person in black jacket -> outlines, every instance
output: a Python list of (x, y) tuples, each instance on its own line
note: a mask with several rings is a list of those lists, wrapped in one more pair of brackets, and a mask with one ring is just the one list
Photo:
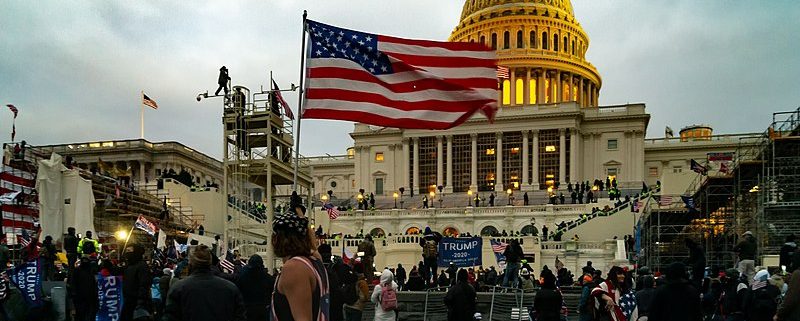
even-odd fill
[(228, 87), (228, 83), (230, 79), (228, 69), (224, 66), (220, 67), (220, 72), (218, 78), (218, 84), (219, 86), (215, 93), (215, 95), (219, 95), (220, 90), (224, 90), (225, 95), (227, 96), (229, 91)]
[(242, 296), (236, 285), (229, 281), (214, 276), (210, 270), (211, 262), (211, 251), (206, 245), (200, 245), (192, 251), (189, 262), (191, 275), (175, 284), (170, 290), (167, 301), (166, 312), (166, 321), (180, 321), (184, 320), (201, 321), (246, 321), (246, 311)]
[(242, 296), (246, 309), (247, 321), (262, 321), (267, 319), (267, 306), (270, 301), (272, 291), (274, 284), (270, 283), (265, 270), (263, 260), (258, 254), (254, 254), (250, 258), (240, 274), (236, 284)]
[(551, 270), (547, 269), (542, 271), (540, 276), (543, 281), (540, 288), (536, 293), (534, 301), (534, 306), (536, 318), (537, 321), (559, 321), (561, 318), (562, 294), (556, 289), (556, 279)]
[(636, 305), (638, 310), (638, 314), (639, 318), (647, 316), (653, 303), (653, 299), (656, 291), (655, 286), (655, 282), (654, 278), (650, 275), (644, 275), (641, 279), (641, 288), (635, 293), (636, 301)]
[(699, 290), (702, 284), (705, 274), (706, 260), (705, 253), (702, 246), (690, 238), (685, 238), (685, 244), (689, 251), (689, 257), (686, 263), (690, 266), (692, 270), (691, 273), (692, 277), (691, 281), (695, 288)]
[(400, 289), (402, 290), (404, 288), (406, 279), (407, 279), (407, 273), (402, 264), (398, 264), (398, 266), (396, 270), (396, 280)]
[(98, 298), (96, 278), (96, 273), (91, 262), (87, 256), (80, 259), (80, 265), (74, 270), (70, 280), (70, 293), (75, 310), (75, 321), (94, 321), (98, 310)]
[(78, 256), (78, 246), (79, 240), (76, 235), (76, 231), (74, 227), (68, 227), (68, 232), (64, 235), (63, 240), (63, 249), (66, 254), (68, 262), (68, 270), (70, 276), (75, 268), (75, 264), (77, 260)]
[(667, 284), (657, 289), (653, 298), (654, 304), (649, 307), (648, 316), (648, 321), (702, 321), (703, 317), (702, 312), (699, 291), (688, 282), (686, 275), (687, 274), (686, 267), (683, 263), (678, 262), (670, 264), (666, 272)]
[(146, 310), (152, 314), (151, 305), (152, 301), (151, 296), (151, 286), (153, 278), (150, 273), (147, 264), (143, 260), (144, 248), (140, 245), (136, 244), (132, 246), (132, 250), (125, 253), (125, 257), (127, 265), (123, 273), (123, 302), (124, 302), (120, 319), (122, 321), (131, 321), (135, 310), (141, 308)]
[(520, 267), (520, 261), (523, 256), (523, 250), (516, 239), (512, 239), (507, 246), (503, 254), (506, 260), (505, 274), (502, 285), (504, 287), (511, 287), (516, 288), (518, 283), (518, 274)]
[(444, 302), (448, 309), (447, 318), (448, 321), (457, 321), (472, 320), (474, 313), (475, 315), (476, 295), (476, 291), (468, 282), (468, 274), (466, 270), (462, 269), (458, 271), (456, 284), (449, 289), (444, 299)]

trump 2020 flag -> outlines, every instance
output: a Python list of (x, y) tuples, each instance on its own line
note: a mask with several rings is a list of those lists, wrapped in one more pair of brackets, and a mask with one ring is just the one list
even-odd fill
[(468, 120), (475, 112), (480, 111), (492, 122), (497, 109), (497, 73), (495, 52), (483, 44), (477, 43), (412, 40), (349, 30), (308, 20), (306, 28), (310, 41), (306, 70), (308, 82), (301, 118), (331, 119), (353, 121), (378, 126), (417, 129), (446, 129), (454, 127)]
[(135, 223), (136, 228), (144, 231), (148, 234), (152, 236), (154, 236), (157, 230), (157, 227), (153, 223), (146, 219), (143, 215), (139, 215)]
[(18, 265), (14, 268), (10, 270), (10, 280), (20, 291), (24, 299), (29, 305), (31, 307), (39, 307), (44, 304), (42, 294), (42, 284), (41, 259), (35, 259)]

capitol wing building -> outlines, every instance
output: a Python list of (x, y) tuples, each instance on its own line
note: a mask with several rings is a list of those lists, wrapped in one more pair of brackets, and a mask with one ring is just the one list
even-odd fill
[[(480, 42), (498, 51), (498, 100), (500, 108), (493, 124), (480, 114), (454, 129), (440, 131), (395, 129), (356, 124), (351, 136), (354, 142), (345, 155), (312, 158), (308, 168), (312, 176), (317, 201), (328, 201), (344, 209), (353, 208), (331, 222), (323, 210), (315, 214), (316, 222), (333, 233), (385, 235), (385, 251), (376, 260), (376, 264), (415, 263), (419, 256), (419, 247), (399, 245), (409, 238), (396, 235), (413, 234), (428, 226), (446, 235), (470, 234), (474, 235), (530, 233), (547, 226), (554, 232), (557, 224), (576, 220), (596, 207), (615, 206), (607, 198), (607, 189), (593, 188), (599, 203), (583, 204), (583, 200), (572, 204), (571, 191), (583, 182), (589, 191), (596, 181), (616, 183), (622, 197), (639, 195), (645, 185), (650, 188), (661, 186), (659, 193), (665, 195), (682, 195), (698, 175), (690, 170), (691, 159), (706, 164), (708, 152), (734, 152), (742, 138), (750, 134), (714, 135), (709, 125), (687, 125), (676, 138), (667, 132), (663, 138), (645, 139), (650, 118), (644, 103), (599, 106), (598, 101), (602, 86), (601, 74), (586, 58), (590, 38), (576, 19), (570, 0), (467, 0), (460, 21), (449, 37), (449, 41)], [(582, 242), (596, 242), (583, 247), (597, 249), (595, 261), (610, 262), (614, 258), (615, 242), (609, 248), (602, 242), (633, 233), (636, 214), (611, 216), (571, 229), (562, 235), (564, 241), (577, 235)], [(374, 210), (357, 210), (359, 201), (374, 194)], [(491, 249), (485, 244), (484, 257), (491, 258)], [(546, 205), (552, 196), (556, 196), (557, 205)], [(540, 251), (549, 246), (544, 242), (535, 246)], [(579, 264), (583, 258), (574, 258), (572, 264)], [(365, 207), (373, 208), (371, 202), (363, 201)], [(559, 199), (563, 193), (566, 201), (563, 206)], [(487, 207), (492, 199), (495, 207)]]

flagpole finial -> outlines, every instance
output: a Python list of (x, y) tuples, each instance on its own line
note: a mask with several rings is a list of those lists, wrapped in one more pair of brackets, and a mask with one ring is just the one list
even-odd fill
[(307, 10), (303, 10), (303, 19), (306, 20), (307, 18)]

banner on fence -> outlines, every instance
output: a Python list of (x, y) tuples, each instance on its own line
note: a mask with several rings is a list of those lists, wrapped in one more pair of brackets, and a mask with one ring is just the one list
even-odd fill
[(101, 275), (97, 275), (98, 300), (99, 306), (96, 321), (115, 321), (119, 320), (122, 309), (123, 302), (122, 291), (122, 276), (112, 276), (104, 277)]
[(42, 283), (40, 270), (41, 266), (39, 259), (27, 262), (26, 262), (17, 266), (11, 270), (10, 278), (12, 283), (18, 287), (27, 303), (32, 307), (40, 307), (43, 305), (42, 290)]
[(474, 237), (470, 238), (443, 238), (439, 244), (439, 252), (438, 265), (441, 267), (449, 266), (450, 262), (454, 263), (456, 267), (470, 267), (482, 265), (482, 238), (478, 237)]

